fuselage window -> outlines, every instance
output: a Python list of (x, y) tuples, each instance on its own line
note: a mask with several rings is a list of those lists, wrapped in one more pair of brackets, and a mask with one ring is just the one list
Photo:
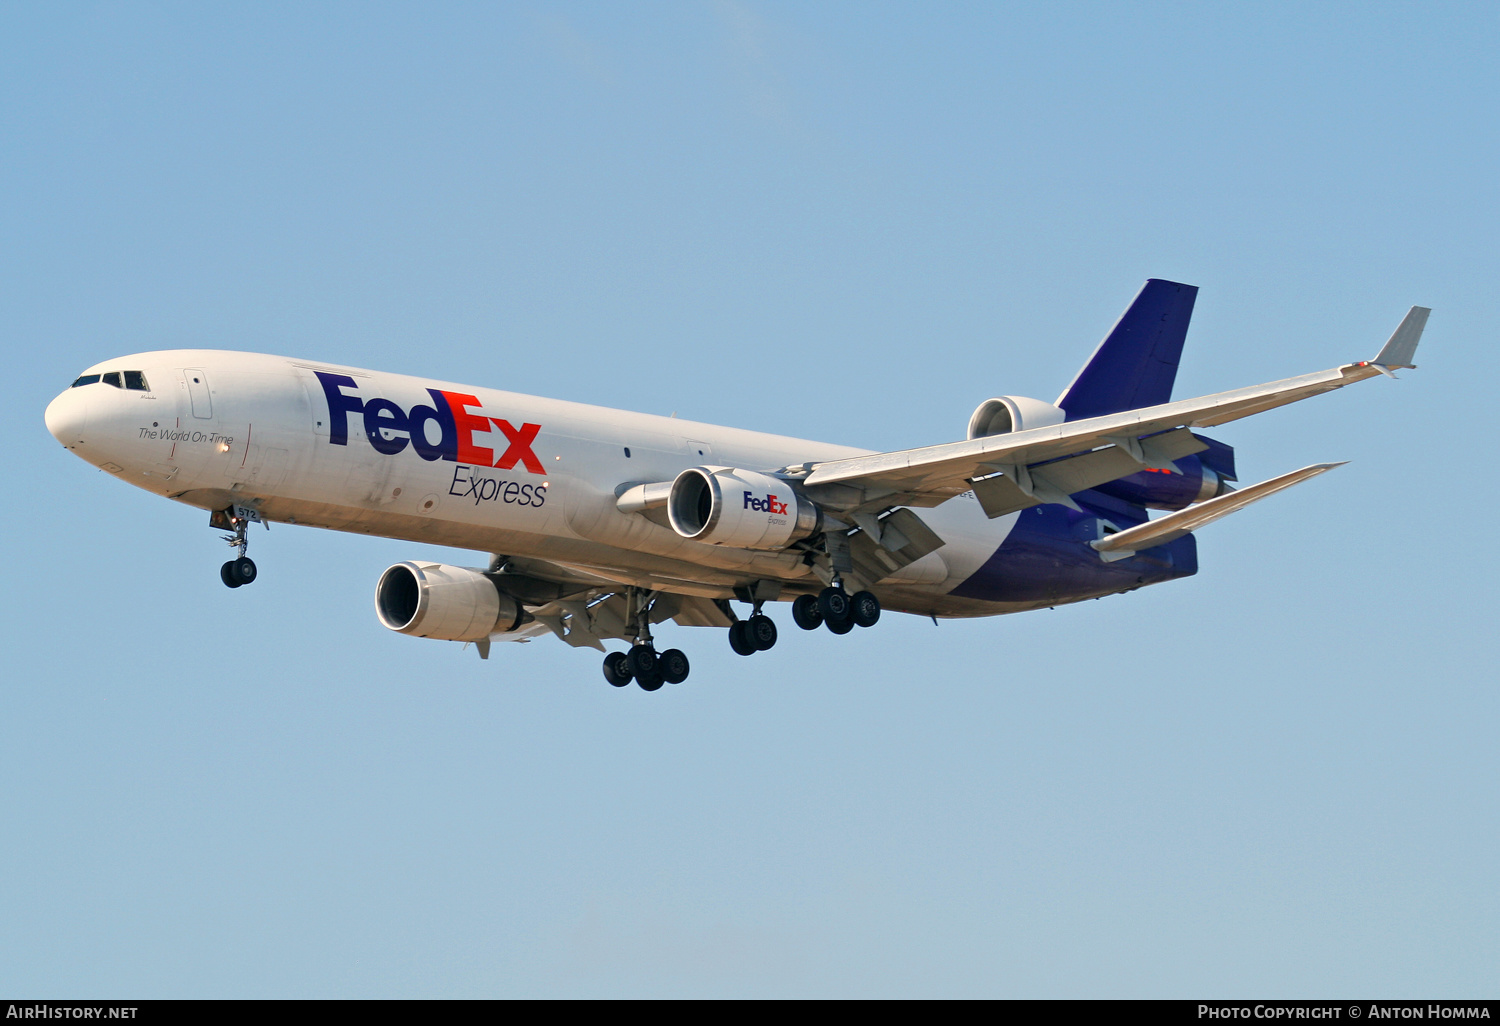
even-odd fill
[(623, 451), (626, 458), (631, 458), (631, 452), (629, 447), (624, 447)]
[(133, 390), (150, 391), (142, 371), (123, 371), (124, 384), (126, 389)]
[(71, 387), (79, 387), (85, 385), (96, 383), (100, 380), (100, 374), (87, 374), (81, 376), (74, 381)]
[(122, 387), (119, 372), (108, 372), (102, 375), (102, 381), (107, 384), (117, 388)]

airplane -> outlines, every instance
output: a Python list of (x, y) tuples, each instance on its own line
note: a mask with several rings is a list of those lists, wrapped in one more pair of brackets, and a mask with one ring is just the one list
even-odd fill
[(969, 419), (966, 439), (894, 452), (881, 452), (280, 356), (211, 350), (162, 350), (109, 359), (86, 370), (45, 409), (46, 428), (69, 452), (146, 491), (205, 510), (238, 555), (221, 566), (220, 578), (230, 589), (253, 583), (259, 571), (247, 554), (251, 524), (296, 524), (490, 553), (485, 567), (457, 567), (414, 558), (388, 567), (375, 584), (376, 618), (393, 632), (473, 644), (486, 660), (493, 642), (554, 635), (573, 647), (628, 646), (605, 655), (607, 683), (653, 691), (686, 680), (691, 664), (680, 648), (657, 652), (652, 628), (662, 623), (726, 629), (732, 650), (746, 656), (773, 648), (779, 633), (766, 605), (788, 601), (797, 627), (843, 635), (876, 624), (884, 608), (934, 619), (1022, 612), (1121, 593), (1197, 573), (1196, 529), (1342, 464), (1322, 462), (1238, 489), (1233, 447), (1198, 432), (1412, 365), (1430, 309), (1413, 306), (1374, 360), (1177, 402), (1170, 397), (1198, 288), (1151, 278), (1055, 403), (1008, 394), (983, 401)]

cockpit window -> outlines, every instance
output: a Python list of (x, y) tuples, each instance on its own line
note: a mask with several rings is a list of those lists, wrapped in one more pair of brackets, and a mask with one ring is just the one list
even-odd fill
[(76, 379), (70, 387), (79, 387), (85, 385), (96, 383), (99, 381), (101, 376), (98, 374), (85, 374)]
[(124, 385), (126, 389), (134, 390), (149, 391), (143, 372), (128, 370), (123, 372)]
[(102, 382), (117, 388), (122, 387), (119, 372), (108, 372), (102, 375)]

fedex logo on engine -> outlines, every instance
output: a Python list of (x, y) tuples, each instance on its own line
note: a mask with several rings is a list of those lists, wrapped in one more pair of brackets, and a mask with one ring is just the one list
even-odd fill
[[(530, 473), (545, 476), (545, 469), (531, 447), (540, 430), (540, 424), (524, 424), (518, 429), (505, 420), (469, 412), (482, 406), (474, 395), (426, 389), (433, 400), (432, 406), (416, 405), (406, 411), (389, 399), (378, 397), (364, 400), (343, 390), (359, 388), (357, 383), (347, 375), (314, 371), (326, 395), (329, 413), (329, 442), (336, 445), (347, 445), (349, 415), (361, 414), (363, 430), (373, 449), (385, 455), (395, 455), (409, 446), (425, 461), (444, 460), (510, 471), (519, 463)], [(493, 434), (492, 425), (508, 445), (497, 460), (493, 449), (476, 444), (475, 434)], [(437, 424), (437, 441), (429, 437), (428, 423)]]
[(771, 494), (764, 500), (757, 498), (749, 491), (744, 491), (744, 508), (767, 513), (784, 516), (788, 514), (788, 503), (778, 501), (778, 496)]

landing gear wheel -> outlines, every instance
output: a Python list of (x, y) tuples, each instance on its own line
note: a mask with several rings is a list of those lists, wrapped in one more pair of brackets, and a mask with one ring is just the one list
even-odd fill
[(729, 629), (729, 639), (730, 645), (734, 652), (742, 656), (748, 656), (757, 651), (753, 639), (749, 637), (747, 627), (749, 622), (741, 620), (733, 623)]
[(822, 590), (817, 599), (817, 607), (825, 624), (833, 634), (846, 634), (855, 626), (851, 614), (850, 597), (840, 588), (829, 587)]
[(249, 558), (243, 556), (231, 562), (233, 576), (237, 579), (240, 585), (246, 585), (252, 583), (257, 578), (257, 569), (255, 563)]
[(792, 613), (793, 619), (797, 626), (804, 630), (813, 631), (823, 624), (823, 615), (819, 612), (817, 597), (810, 595), (801, 595), (796, 598), (792, 605)]
[(627, 665), (627, 655), (623, 652), (611, 652), (605, 658), (603, 664), (604, 677), (610, 684), (616, 687), (623, 687), (631, 683), (633, 676)]
[(627, 665), (630, 671), (645, 688), (647, 679), (657, 676), (659, 656), (650, 644), (638, 644), (631, 649), (627, 658)]
[(755, 614), (746, 621), (745, 637), (752, 642), (756, 650), (762, 651), (768, 650), (774, 646), (778, 637), (778, 633), (775, 623), (769, 617), (762, 614)]
[(849, 615), (849, 596), (840, 588), (829, 587), (822, 590), (817, 599), (818, 610), (825, 621), (842, 621), (847, 619)]
[(636, 681), (640, 688), (649, 692), (653, 692), (660, 689), (664, 683), (664, 678), (659, 674), (654, 672), (649, 675), (637, 675)]
[(235, 561), (231, 560), (223, 564), (221, 568), (221, 580), (228, 588), (237, 588), (241, 586), (241, 582), (235, 577), (234, 572)]
[(871, 627), (880, 619), (881, 608), (878, 598), (872, 593), (868, 591), (860, 591), (850, 598), (850, 615), (853, 622), (860, 627)]
[(686, 680), (690, 671), (690, 665), (687, 657), (681, 650), (670, 649), (660, 654), (658, 666), (663, 680), (671, 684), (679, 684)]

